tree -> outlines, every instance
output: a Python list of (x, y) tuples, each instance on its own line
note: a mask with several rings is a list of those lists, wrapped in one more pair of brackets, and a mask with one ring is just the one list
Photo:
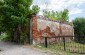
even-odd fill
[(52, 11), (50, 11), (44, 10), (43, 13), (44, 16), (50, 19), (57, 20), (57, 17), (56, 12)]
[(73, 20), (74, 27), (74, 31), (75, 35), (85, 35), (85, 18), (79, 17), (80, 18), (75, 18), (77, 19)]
[(38, 14), (37, 13), (39, 12), (40, 8), (39, 9), (38, 5), (33, 5), (32, 8), (32, 13)]
[(59, 11), (53, 12), (55, 11), (49, 11), (45, 10), (43, 11), (43, 15), (48, 18), (55, 20), (68, 21), (69, 18), (68, 13), (69, 11), (66, 9), (62, 10), (64, 11), (57, 12)]
[[(13, 40), (17, 42), (19, 42), (21, 34), (22, 32), (23, 34), (22, 27), (26, 27), (24, 26), (28, 25), (29, 21), (28, 16), (33, 14), (34, 13), (40, 12), (39, 11), (39, 7), (38, 6), (34, 6), (32, 7), (33, 9), (30, 9), (31, 4), (32, 6), (32, 1), (34, 0), (0, 0), (0, 25), (2, 29), (4, 29), (4, 33), (5, 32), (11, 36), (11, 40)], [(36, 7), (36, 11), (34, 8)], [(35, 10), (35, 11), (34, 12), (34, 10)], [(30, 16), (30, 18), (31, 18), (31, 17)], [(3, 27), (4, 28), (2, 28), (2, 27)]]
[(64, 21), (68, 21), (69, 15), (68, 17), (68, 12), (70, 12), (66, 9), (64, 9), (64, 10), (61, 14), (61, 19)]
[[(79, 43), (85, 43), (85, 37), (83, 35), (85, 35), (85, 18), (79, 17), (74, 20), (73, 20), (73, 24), (74, 24), (74, 34), (77, 35), (77, 37), (75, 37), (75, 41), (79, 42)], [(82, 36), (81, 36), (82, 35)], [(81, 36), (81, 37), (80, 36)]]

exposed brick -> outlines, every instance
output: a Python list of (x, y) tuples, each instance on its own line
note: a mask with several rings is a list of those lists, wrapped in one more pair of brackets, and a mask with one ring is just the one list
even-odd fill
[[(38, 19), (37, 21), (37, 16), (33, 16), (32, 21), (32, 31), (33, 41), (34, 39), (36, 43), (37, 42), (42, 43), (43, 42), (43, 38), (45, 34), (45, 37), (55, 37), (55, 35), (56, 37), (55, 32), (51, 32), (51, 28), (48, 26), (46, 26), (46, 28), (42, 30), (38, 30), (38, 28), (36, 27), (38, 27), (37, 23)], [(61, 31), (62, 33), (57, 33), (58, 35), (56, 36), (61, 35), (73, 35), (73, 30), (72, 32), (73, 28), (71, 26), (71, 29), (67, 28), (65, 24), (64, 26), (63, 23), (61, 26)], [(58, 30), (58, 32), (60, 32), (59, 29), (60, 30), (59, 26), (58, 28), (57, 26), (55, 30), (57, 31)], [(54, 38), (51, 39), (52, 41), (57, 39)], [(56, 21), (56, 23), (57, 23), (57, 22)], [(43, 27), (42, 26), (42, 28), (43, 28)]]

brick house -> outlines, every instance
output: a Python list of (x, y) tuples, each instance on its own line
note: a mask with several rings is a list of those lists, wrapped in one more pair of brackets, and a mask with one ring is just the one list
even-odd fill
[[(30, 39), (33, 44), (43, 43), (44, 42), (44, 38), (42, 37), (50, 37), (63, 36), (73, 36), (74, 34), (74, 29), (72, 24), (68, 22), (65, 22), (54, 20), (49, 19), (42, 16), (38, 16), (34, 15), (30, 20), (31, 24), (30, 22)], [(53, 40), (54, 40), (54, 39), (53, 38)]]

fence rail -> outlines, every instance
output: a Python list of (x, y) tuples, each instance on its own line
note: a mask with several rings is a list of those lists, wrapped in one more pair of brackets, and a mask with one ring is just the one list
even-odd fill
[(63, 36), (49, 37), (44, 37), (45, 39), (45, 47), (47, 48), (51, 47), (50, 48), (54, 47), (54, 49), (58, 50), (62, 50), (72, 52), (81, 53), (85, 53), (85, 36), (84, 35), (81, 35), (77, 36)]

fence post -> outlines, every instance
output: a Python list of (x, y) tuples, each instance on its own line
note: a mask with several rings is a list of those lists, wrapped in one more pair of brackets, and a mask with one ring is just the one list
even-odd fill
[(65, 39), (65, 37), (63, 37), (64, 49), (65, 52), (66, 50)]
[(47, 37), (45, 37), (45, 46), (47, 49)]

